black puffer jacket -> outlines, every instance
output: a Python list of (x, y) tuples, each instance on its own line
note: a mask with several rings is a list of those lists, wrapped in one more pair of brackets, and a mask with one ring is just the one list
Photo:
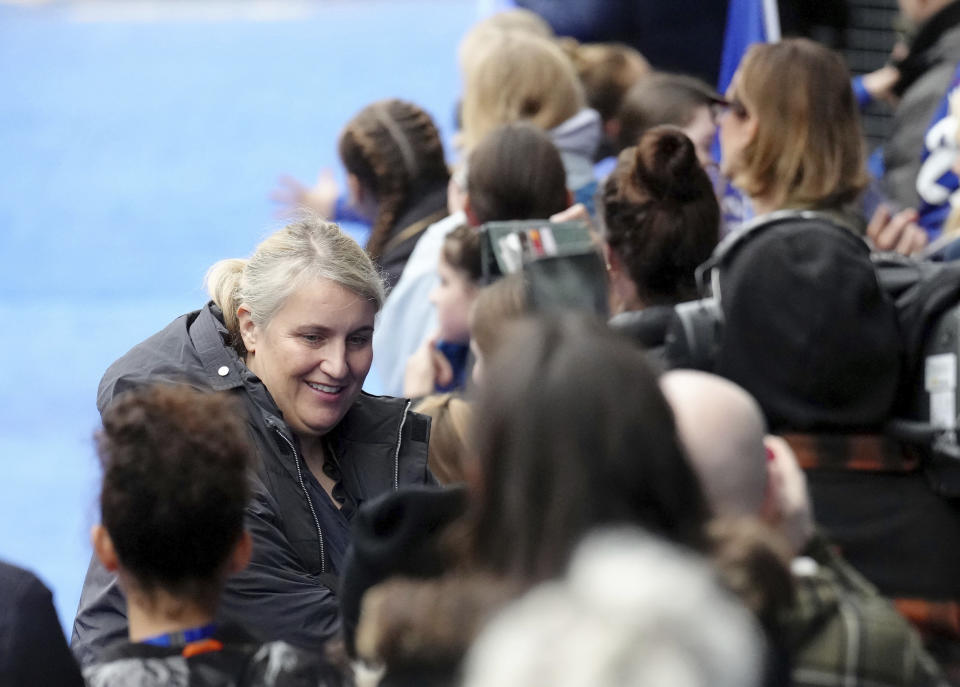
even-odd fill
[[(246, 522), (254, 541), (253, 558), (246, 570), (230, 578), (221, 601), (221, 618), (235, 622), (262, 641), (283, 640), (305, 647), (318, 647), (339, 630), (335, 571), (339, 561), (331, 561), (300, 474), (306, 467), (298, 453), (297, 441), (263, 384), (245, 366), (231, 346), (218, 308), (212, 304), (182, 317), (132, 349), (109, 368), (101, 381), (97, 405), (101, 413), (119, 393), (150, 383), (185, 383), (202, 390), (227, 391), (240, 397), (246, 409), (248, 429), (260, 460)], [(409, 401), (363, 394), (328, 437), (342, 472), (340, 485), (358, 504), (402, 485), (434, 483), (426, 464), (430, 420), (409, 410)], [(104, 648), (125, 638), (127, 629), (124, 599), (114, 576), (93, 559), (87, 574), (73, 630), (72, 648), (82, 665), (89, 665)]]

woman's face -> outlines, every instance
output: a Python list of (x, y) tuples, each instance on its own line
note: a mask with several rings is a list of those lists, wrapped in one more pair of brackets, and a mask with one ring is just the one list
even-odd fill
[(372, 363), (372, 340), (375, 312), (375, 305), (331, 280), (318, 279), (298, 287), (265, 326), (255, 325), (242, 305), (239, 311), (241, 332), (247, 351), (247, 365), (264, 383), (292, 430), (300, 436), (321, 436), (336, 426), (357, 398)]
[(439, 338), (446, 342), (464, 343), (468, 341), (470, 336), (469, 323), (469, 314), (471, 306), (477, 294), (477, 290), (464, 273), (454, 268), (441, 256), (438, 265), (438, 282), (429, 295), (430, 302), (436, 307), (439, 329)]
[(725, 96), (730, 104), (720, 116), (719, 121), (721, 152), (721, 171), (726, 178), (733, 178), (740, 166), (740, 159), (743, 151), (752, 139), (756, 132), (756, 120), (739, 96), (739, 72), (733, 78)]

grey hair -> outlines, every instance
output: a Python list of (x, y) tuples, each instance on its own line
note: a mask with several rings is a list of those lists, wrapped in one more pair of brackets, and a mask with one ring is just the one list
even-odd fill
[(249, 259), (227, 259), (216, 262), (207, 272), (204, 283), (212, 300), (222, 310), (225, 325), (234, 338), (234, 344), (241, 355), (245, 353), (239, 334), (238, 309), (243, 304), (249, 309), (252, 321), (259, 326), (266, 326), (296, 288), (307, 280), (326, 279), (340, 285), (375, 305), (378, 312), (385, 298), (383, 278), (365, 251), (336, 224), (313, 217), (308, 217), (294, 222), (274, 233), (259, 244)]
[(463, 687), (537, 687), (661, 687), (758, 687), (763, 670), (762, 636), (751, 614), (719, 586), (705, 561), (640, 531), (618, 530), (592, 535), (577, 551), (565, 580), (542, 584), (499, 614), (479, 636), (468, 655)]

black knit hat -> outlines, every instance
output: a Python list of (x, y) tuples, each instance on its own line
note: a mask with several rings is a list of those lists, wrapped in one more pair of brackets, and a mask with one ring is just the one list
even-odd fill
[(408, 486), (372, 500), (362, 506), (354, 518), (352, 540), (345, 557), (341, 577), (339, 598), (346, 650), (355, 657), (355, 637), (363, 595), (371, 587), (391, 577), (398, 576), (421, 578), (437, 577), (445, 572), (449, 563), (440, 545), (440, 534), (465, 512), (467, 504), (466, 489), (462, 487)]
[(725, 257), (720, 274), (721, 303), (725, 321), (716, 371), (747, 389), (760, 403), (772, 428), (779, 430), (814, 431), (872, 429), (887, 420), (896, 396), (901, 364), (901, 345), (895, 307), (880, 287), (865, 243), (846, 229), (822, 221), (792, 220), (773, 225), (751, 235)]

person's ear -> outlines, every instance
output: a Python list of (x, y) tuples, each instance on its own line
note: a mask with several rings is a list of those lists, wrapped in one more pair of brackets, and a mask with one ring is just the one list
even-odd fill
[(256, 349), (256, 344), (258, 332), (258, 326), (254, 323), (249, 307), (242, 303), (238, 308), (237, 313), (237, 317), (240, 335), (243, 342), (244, 346), (248, 353), (254, 353)]
[(252, 536), (248, 530), (244, 529), (232, 551), (229, 559), (227, 573), (232, 574), (239, 572), (246, 568), (251, 559), (253, 546)]
[(115, 572), (119, 566), (119, 561), (111, 538), (105, 527), (101, 524), (97, 524), (92, 527), (91, 532), (91, 542), (95, 554), (105, 569), (110, 572)]
[(476, 227), (481, 225), (474, 211), (471, 203), (469, 194), (465, 194), (463, 200), (463, 208), (467, 218), (468, 224), (471, 226)]

